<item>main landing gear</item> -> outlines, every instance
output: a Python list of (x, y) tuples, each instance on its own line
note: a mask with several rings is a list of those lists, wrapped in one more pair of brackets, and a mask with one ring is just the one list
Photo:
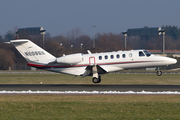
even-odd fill
[(97, 66), (95, 64), (92, 68), (93, 73), (93, 77), (92, 82), (95, 83), (100, 83), (101, 81), (101, 77), (98, 73)]
[(159, 68), (158, 66), (157, 68), (157, 72), (155, 73), (159, 76), (163, 75), (162, 74), (162, 73)]

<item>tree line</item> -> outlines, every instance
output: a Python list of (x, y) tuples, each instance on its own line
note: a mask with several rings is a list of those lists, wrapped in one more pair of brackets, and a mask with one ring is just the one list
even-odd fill
[[(59, 57), (63, 55), (64, 54), (83, 53), (87, 53), (87, 49), (94, 53), (95, 52), (103, 52), (114, 51), (123, 50), (125, 49), (124, 42), (124, 37), (122, 33), (116, 34), (118, 33), (96, 33), (95, 38), (95, 42), (96, 46), (97, 47), (93, 48), (93, 37), (84, 34), (80, 29), (81, 28), (74, 28), (65, 35), (63, 35), (51, 36), (50, 33), (46, 33), (44, 37), (44, 46), (42, 41), (43, 37), (42, 35), (38, 35), (34, 36), (26, 34), (25, 36), (19, 36), (19, 39), (28, 39), (35, 43), (41, 47), (43, 46), (46, 51), (57, 57)], [(14, 47), (10, 44), (6, 44), (3, 42), (9, 42), (10, 40), (17, 39), (16, 32), (17, 31), (8, 31), (5, 35), (1, 36), (0, 34), (0, 70), (8, 70), (10, 66), (12, 70), (18, 70), (31, 69), (25, 65), (28, 63), (24, 60), (24, 59)], [(137, 49), (158, 50), (162, 50), (162, 35), (158, 35), (160, 36), (139, 36), (127, 37), (127, 45), (126, 49), (130, 50), (133, 49)], [(180, 50), (180, 28), (177, 27), (179, 26), (167, 26), (162, 26), (162, 28), (166, 31), (165, 40), (165, 46), (166, 50)], [(178, 64), (174, 67), (180, 67)]]

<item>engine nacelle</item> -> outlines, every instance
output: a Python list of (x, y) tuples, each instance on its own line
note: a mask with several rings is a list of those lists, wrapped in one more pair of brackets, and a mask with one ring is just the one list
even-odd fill
[(63, 56), (56, 59), (57, 64), (58, 63), (71, 64), (76, 64), (83, 61), (83, 54), (82, 53), (78, 53), (76, 54), (72, 54)]

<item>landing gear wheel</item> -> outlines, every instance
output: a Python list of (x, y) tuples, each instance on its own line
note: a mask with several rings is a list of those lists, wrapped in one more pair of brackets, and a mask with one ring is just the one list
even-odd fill
[(102, 81), (100, 80), (102, 79), (98, 78), (99, 81), (97, 82), (99, 83)]
[(95, 77), (92, 79), (93, 83), (100, 83), (101, 81), (101, 79)]
[(99, 78), (99, 82), (98, 83), (102, 82), (101, 81), (101, 76), (99, 76), (98, 80)]
[(92, 79), (93, 83), (98, 83), (99, 82), (98, 78), (95, 77)]
[(162, 73), (161, 71), (157, 71), (156, 73), (159, 77), (160, 75), (161, 77)]

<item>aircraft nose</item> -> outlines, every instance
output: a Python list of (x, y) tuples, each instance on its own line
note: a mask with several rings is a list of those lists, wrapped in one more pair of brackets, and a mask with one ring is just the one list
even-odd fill
[(169, 58), (168, 61), (169, 64), (176, 64), (177, 62), (177, 60), (173, 58)]
[(175, 58), (173, 61), (173, 64), (176, 64), (177, 62), (177, 60)]

